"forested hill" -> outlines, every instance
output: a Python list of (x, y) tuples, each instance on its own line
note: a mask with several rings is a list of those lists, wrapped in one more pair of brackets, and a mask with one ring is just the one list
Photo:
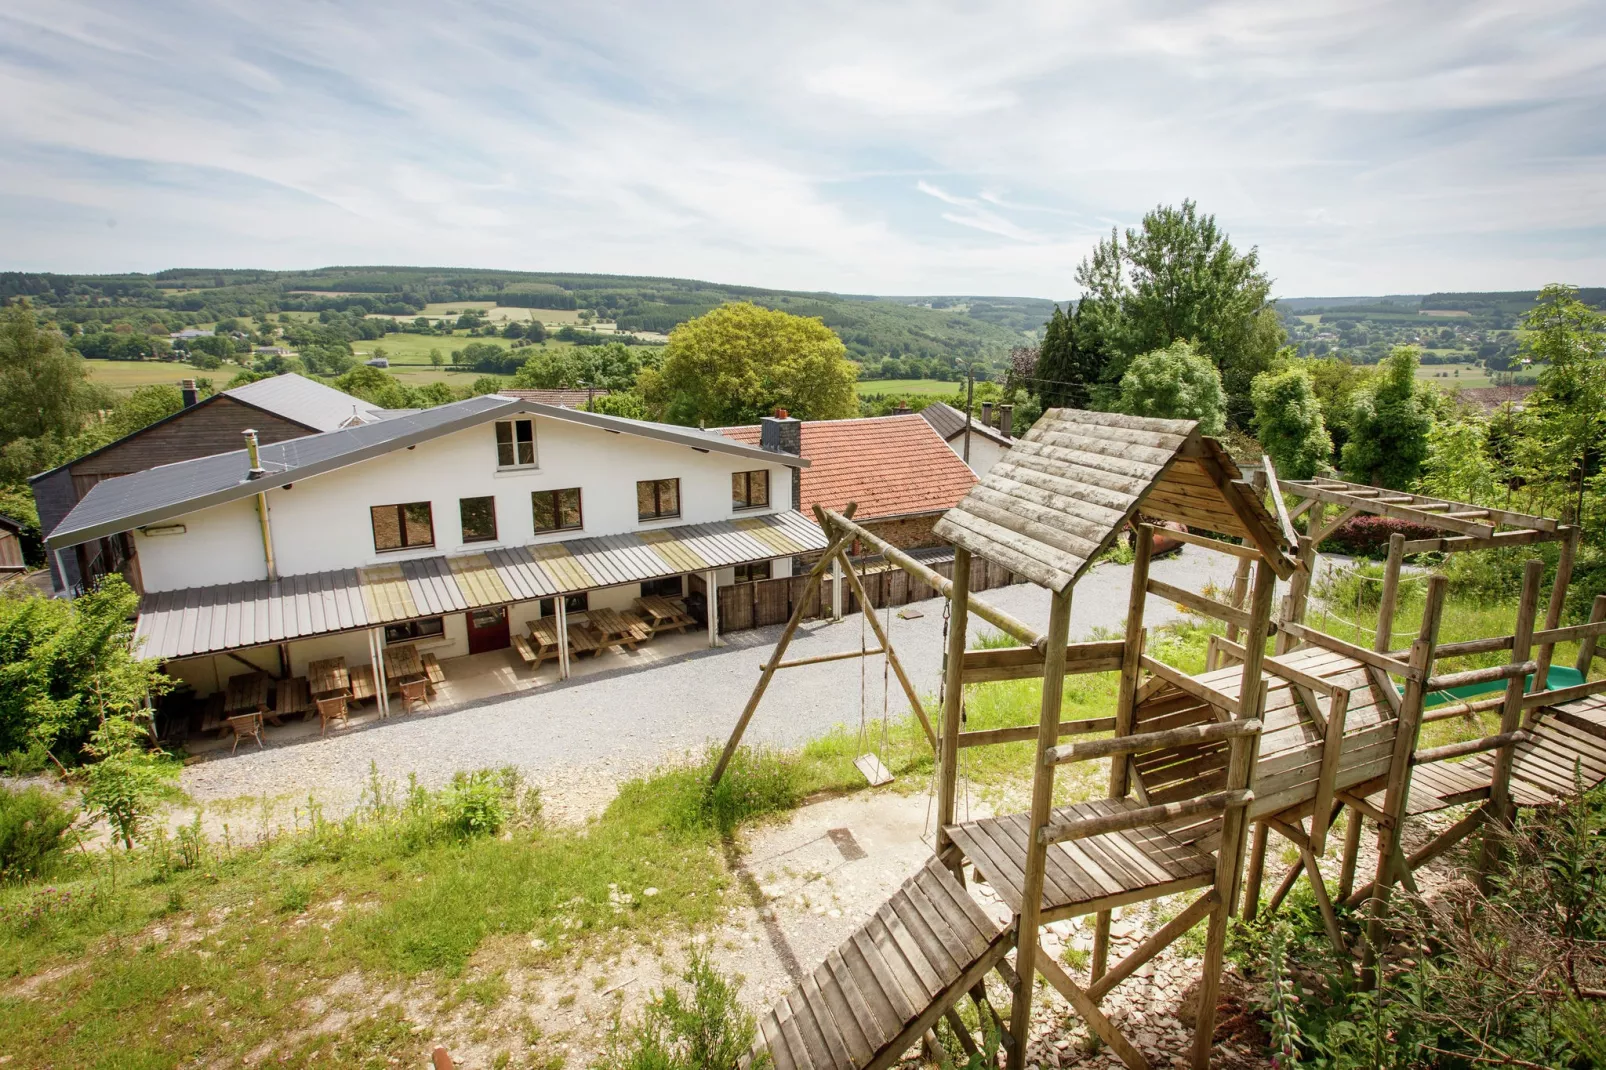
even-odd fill
[(1048, 299), (1003, 297), (884, 297), (788, 291), (669, 278), (417, 267), (334, 267), (303, 271), (175, 269), (152, 274), (98, 275), (0, 273), (0, 301), (24, 294), (67, 320), (119, 318), (130, 308), (160, 309), (202, 323), (265, 313), (363, 309), (369, 312), (403, 316), (419, 314), (430, 304), (489, 300), (501, 306), (547, 309), (587, 309), (625, 331), (663, 333), (728, 301), (743, 300), (801, 315), (819, 316), (840, 335), (855, 359), (890, 357), (948, 362), (973, 358), (1001, 362), (1011, 346), (1032, 340), (1053, 307)]

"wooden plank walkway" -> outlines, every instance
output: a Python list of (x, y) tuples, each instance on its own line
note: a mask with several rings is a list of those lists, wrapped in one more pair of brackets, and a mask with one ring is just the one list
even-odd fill
[[(1210, 884), (1214, 880), (1215, 858), (1160, 828), (1148, 826), (1053, 844), (1048, 848), (1042, 902), (1044, 922), (1077, 916)], [(1027, 815), (1013, 814), (949, 826), (945, 830), (1015, 914), (1021, 913), (1028, 838)], [(1054, 810), (1050, 823), (1121, 813), (1142, 808), (1139, 802), (1128, 800), (1098, 800)]]
[(940, 1017), (996, 967), (1013, 946), (1013, 929), (995, 924), (941, 864), (932, 858), (861, 927), (838, 947), (798, 987), (761, 1018), (754, 1054), (767, 1051), (776, 1070), (877, 1070), (894, 1065)]

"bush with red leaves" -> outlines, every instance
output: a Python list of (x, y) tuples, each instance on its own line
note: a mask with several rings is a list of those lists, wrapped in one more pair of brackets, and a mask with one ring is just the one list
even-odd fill
[(1431, 526), (1387, 517), (1360, 515), (1345, 521), (1318, 547), (1320, 552), (1381, 559), (1387, 556), (1390, 537), (1397, 532), (1403, 534), (1407, 540), (1423, 539), (1440, 537), (1445, 533)]

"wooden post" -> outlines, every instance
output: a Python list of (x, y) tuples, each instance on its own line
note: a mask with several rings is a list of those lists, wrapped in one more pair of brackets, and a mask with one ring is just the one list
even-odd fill
[[(741, 741), (743, 735), (788, 647), (791, 640), (802, 619), (804, 610), (811, 592), (818, 589), (825, 571), (837, 553), (853, 537), (851, 533), (843, 533), (835, 537), (825, 553), (809, 573), (808, 582), (801, 597), (797, 598), (791, 615), (744, 708), (710, 779), (710, 785), (718, 783)], [(817, 505), (815, 509), (816, 519), (829, 538), (834, 528)], [(850, 518), (856, 509), (855, 503), (850, 503), (844, 513)]]
[(383, 626), (372, 629), (371, 638), (373, 652), (373, 665), (375, 672), (376, 694), (376, 704), (382, 719), (389, 716), (388, 686), (383, 657), (385, 644)]
[(831, 558), (833, 577), (832, 604), (832, 621), (840, 622), (843, 617), (843, 597), (844, 581), (841, 563), (836, 557)]
[(1269, 827), (1266, 822), (1256, 822), (1250, 854), (1245, 873), (1245, 886), (1242, 915), (1246, 921), (1253, 921), (1257, 916), (1269, 836)]
[[(1196, 990), (1198, 1000), (1192, 1057), (1194, 1070), (1208, 1070), (1215, 1024), (1215, 1009), (1223, 964), (1227, 925), (1233, 906), (1231, 897), (1223, 897), (1211, 910), (1200, 980)], [(1231, 806), (1223, 815), (1221, 839), (1215, 876), (1215, 887), (1218, 893), (1225, 888), (1235, 889), (1241, 870), (1243, 837), (1247, 824), (1248, 805)], [(1231, 739), (1227, 783), (1229, 790), (1243, 790), (1252, 783), (1259, 739), (1257, 735)], [(1273, 583), (1265, 585), (1274, 590), (1275, 575), (1263, 560), (1257, 564), (1256, 607), (1264, 605), (1265, 615), (1256, 617), (1251, 629), (1259, 631), (1262, 651), (1271, 605), (1271, 595), (1262, 593), (1261, 573), (1272, 577)], [(1247, 703), (1238, 720), (1256, 719), (1262, 703), (1258, 695), (1253, 703)], [(1258, 691), (1263, 686), (1257, 671), (1252, 687)], [(1242, 695), (1248, 699), (1253, 693), (1246, 689)]]
[(1047, 635), (1038, 736), (1023, 886), (1021, 912), (1017, 920), (1017, 954), (1015, 967), (1019, 978), (1010, 1016), (1010, 1027), (1014, 1042), (1008, 1062), (1012, 1070), (1024, 1068), (1030, 1029), (1031, 1005), (1037, 969), (1042, 898), (1047, 847), (1039, 838), (1039, 831), (1048, 824), (1052, 807), (1055, 766), (1045, 760), (1048, 752), (1058, 744), (1071, 606), (1071, 588), (1054, 594)]
[[(1409, 661), (1413, 674), (1407, 680), (1397, 720), (1395, 744), (1386, 783), (1383, 811), (1390, 823), (1378, 825), (1378, 858), (1371, 916), (1368, 921), (1362, 966), (1363, 983), (1372, 984), (1377, 946), (1383, 937), (1383, 928), (1407, 811), (1412, 756), (1416, 748), (1426, 694), (1425, 683), (1434, 663), (1448, 580), (1441, 573), (1430, 578), (1420, 631), (1412, 646)], [(1403, 546), (1403, 537), (1391, 536), (1391, 560), (1395, 557), (1396, 546)], [(1384, 634), (1385, 625), (1380, 616), (1379, 633)]]
[[(952, 595), (950, 601), (944, 687), (944, 702), (941, 715), (942, 742), (939, 751), (940, 766), (936, 852), (959, 877), (963, 869), (958, 854), (954, 851), (945, 829), (956, 821), (958, 739), (964, 694), (963, 658), (967, 645), (968, 611), (971, 556), (968, 550), (958, 546), (955, 551)], [(842, 576), (837, 564), (837, 577)]]
[(718, 627), (718, 609), (717, 574), (715, 570), (710, 569), (705, 574), (705, 584), (707, 591), (706, 607), (707, 607), (708, 644), (710, 648), (716, 648), (720, 645)]
[[(1230, 594), (1231, 605), (1235, 608), (1242, 608), (1248, 592), (1252, 561), (1248, 556), (1240, 559), (1235, 572)], [(1267, 481), (1264, 471), (1256, 471), (1253, 476), (1251, 484), (1257, 498), (1263, 497)], [(1228, 623), (1226, 635), (1228, 639), (1235, 642), (1239, 640), (1239, 627), (1233, 623)]]
[[(1557, 568), (1544, 619), (1544, 629), (1558, 628), (1564, 608), (1581, 531), (1576, 527), (1570, 527), (1566, 538), (1562, 541)], [(1532, 691), (1538, 692), (1546, 688), (1550, 666), (1554, 651), (1554, 644), (1547, 643), (1540, 645)]]
[[(1587, 681), (1598, 644), (1598, 637), (1591, 635), (1583, 638), (1580, 642), (1576, 667), (1581, 676)], [(1589, 620), (1591, 624), (1606, 621), (1606, 594), (1596, 595)]]
[[(1488, 877), (1500, 856), (1499, 842), (1510, 824), (1514, 807), (1510, 793), (1510, 782), (1515, 744), (1509, 743), (1495, 752), (1487, 808), (1489, 820), (1484, 826), (1479, 868), (1479, 883), (1486, 886)], [(1543, 565), (1539, 559), (1526, 563), (1513, 640), (1512, 664), (1519, 664), (1529, 659)], [(1500, 733), (1508, 734), (1517, 730), (1521, 719), (1525, 684), (1524, 677), (1519, 675), (1508, 680), (1501, 715)]]
[(934, 752), (938, 747), (938, 738), (920, 699), (919, 695), (896, 653), (869, 597), (857, 573), (846, 559), (846, 549), (838, 551), (838, 557), (842, 560), (849, 583), (853, 588), (861, 604), (861, 610), (875, 635), (894, 674), (897, 678), (909, 704), (921, 725)]
[(1403, 534), (1395, 533), (1390, 539), (1375, 629), (1374, 650), (1383, 654), (1391, 649), (1394, 619), (1397, 607), (1398, 586), (1405, 541)]
[(1363, 816), (1357, 808), (1350, 805), (1347, 819), (1341, 869), (1337, 894), (1337, 898), (1341, 901), (1347, 900), (1353, 892), (1358, 852), (1363, 833)]
[(558, 657), (560, 680), (567, 680), (570, 676), (570, 653), (567, 628), (567, 619), (566, 598), (561, 592), (553, 597), (558, 644)]
[[(1153, 545), (1153, 527), (1147, 523), (1137, 526), (1121, 672), (1116, 710), (1114, 734), (1118, 737), (1133, 734), (1136, 717), (1136, 696), (1145, 641), (1144, 616)], [(1096, 914), (1090, 978), (1097, 981), (1107, 968), (1109, 936), (1112, 912), (1104, 909)], [(1122, 799), (1129, 793), (1131, 762), (1128, 756), (1118, 756), (1111, 759), (1109, 798)]]
[[(1300, 566), (1291, 579), (1282, 620), (1303, 624), (1315, 560), (1315, 542), (1307, 535), (1299, 537), (1297, 557)], [(1297, 640), (1285, 630), (1280, 630), (1276, 640), (1275, 653), (1280, 654), (1289, 652), (1297, 647)], [(1319, 502), (1312, 510), (1312, 524), (1318, 523), (1322, 506)]]
[[(1268, 562), (1263, 559), (1256, 562), (1253, 589), (1250, 605), (1250, 625), (1244, 637), (1244, 657), (1239, 694), (1239, 720), (1262, 719), (1265, 689), (1262, 671), (1276, 588), (1276, 575)], [(1243, 867), (1235, 862), (1229, 886), (1223, 889), (1223, 907), (1229, 916), (1237, 910)], [(1236, 860), (1241, 858), (1244, 839), (1247, 833), (1246, 822), (1239, 821), (1234, 832), (1236, 841), (1230, 846)], [(1250, 769), (1258, 759), (1259, 740), (1257, 736), (1248, 742)], [(1226, 851), (1229, 846), (1224, 838), (1221, 850)], [(1231, 822), (1224, 822), (1224, 834)]]

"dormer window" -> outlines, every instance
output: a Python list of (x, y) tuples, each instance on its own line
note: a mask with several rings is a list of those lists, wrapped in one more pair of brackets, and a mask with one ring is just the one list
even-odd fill
[(499, 468), (506, 469), (536, 467), (536, 451), (533, 419), (524, 418), (499, 422), (495, 424)]

